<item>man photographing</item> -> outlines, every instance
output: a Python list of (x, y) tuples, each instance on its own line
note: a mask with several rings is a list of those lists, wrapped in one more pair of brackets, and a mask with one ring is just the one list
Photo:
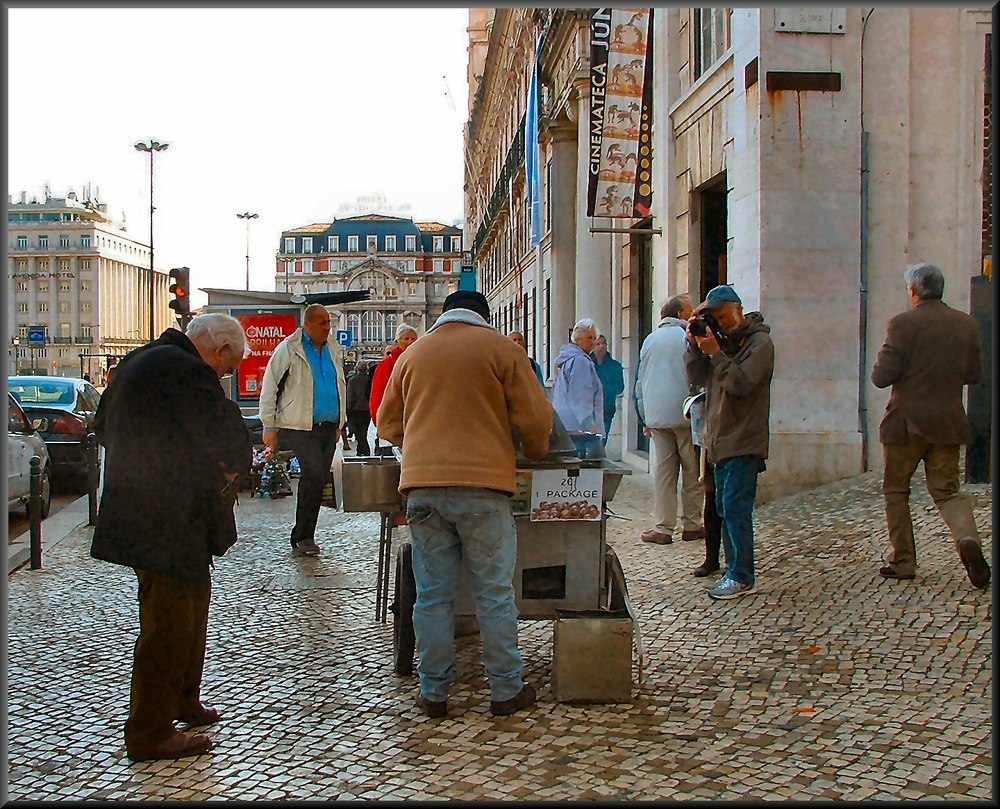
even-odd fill
[(723, 285), (712, 288), (689, 322), (685, 364), (689, 382), (706, 388), (707, 417), (704, 437), (709, 459), (715, 466), (717, 510), (722, 520), (722, 537), (726, 560), (726, 574), (706, 591), (714, 599), (735, 599), (751, 591), (755, 582), (752, 514), (758, 474), (764, 470), (769, 446), (770, 385), (774, 366), (774, 346), (760, 312), (743, 314), (742, 300), (731, 286)]

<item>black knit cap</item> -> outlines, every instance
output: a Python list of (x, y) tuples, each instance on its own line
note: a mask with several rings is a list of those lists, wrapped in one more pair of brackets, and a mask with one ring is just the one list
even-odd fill
[(488, 301), (482, 293), (470, 290), (459, 290), (450, 294), (445, 298), (442, 309), (443, 313), (458, 308), (468, 309), (480, 315), (484, 320), (489, 321), (490, 313)]

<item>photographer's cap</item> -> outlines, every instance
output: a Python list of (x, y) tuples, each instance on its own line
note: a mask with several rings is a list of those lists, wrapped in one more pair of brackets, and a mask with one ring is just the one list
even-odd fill
[(698, 308), (704, 310), (711, 310), (719, 308), (725, 304), (730, 302), (742, 304), (743, 303), (733, 287), (729, 285), (721, 285), (715, 287), (708, 292), (704, 301)]

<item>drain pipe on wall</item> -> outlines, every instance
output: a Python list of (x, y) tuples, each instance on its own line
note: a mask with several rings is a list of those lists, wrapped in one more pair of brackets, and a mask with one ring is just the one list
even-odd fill
[(859, 275), (859, 377), (858, 400), (858, 427), (861, 437), (862, 471), (866, 473), (869, 469), (868, 457), (869, 447), (867, 404), (867, 337), (868, 315), (868, 295), (869, 195), (869, 133), (865, 130), (864, 115), (864, 40), (867, 24), (875, 8), (871, 8), (865, 17), (862, 29), (860, 45), (860, 71), (859, 94), (861, 136), (860, 173), (860, 240)]
[(860, 200), (860, 280), (859, 347), (859, 430), (861, 435), (862, 471), (867, 472), (869, 467), (868, 458), (867, 376), (868, 269), (868, 187), (869, 179), (868, 156), (868, 132), (863, 130), (861, 134), (861, 177)]

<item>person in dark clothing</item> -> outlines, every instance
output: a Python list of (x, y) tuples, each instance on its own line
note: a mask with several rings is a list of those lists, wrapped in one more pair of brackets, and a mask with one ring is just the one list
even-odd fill
[(96, 411), (95, 432), (106, 451), (105, 483), (91, 549), (94, 558), (133, 568), (137, 574), (140, 630), (134, 650), (129, 716), (124, 729), (127, 754), (131, 760), (170, 759), (206, 753), (213, 745), (207, 734), (185, 734), (173, 726), (177, 720), (193, 728), (219, 722), (220, 712), (201, 703), (200, 690), (205, 651), (213, 556), (221, 556), (237, 539), (233, 507), (235, 483), (251, 461), (251, 441), (238, 407), (226, 398), (219, 379), (235, 370), (244, 357), (245, 335), (240, 322), (226, 315), (215, 313), (193, 318), (185, 334), (169, 328), (156, 340), (129, 353), (118, 365)]
[(366, 361), (362, 360), (357, 363), (354, 373), (346, 383), (346, 405), (348, 429), (355, 438), (357, 446), (357, 455), (365, 457), (371, 455), (371, 450), (368, 442), (367, 435), (371, 420), (369, 408), (369, 400), (372, 381), (372, 375)]

